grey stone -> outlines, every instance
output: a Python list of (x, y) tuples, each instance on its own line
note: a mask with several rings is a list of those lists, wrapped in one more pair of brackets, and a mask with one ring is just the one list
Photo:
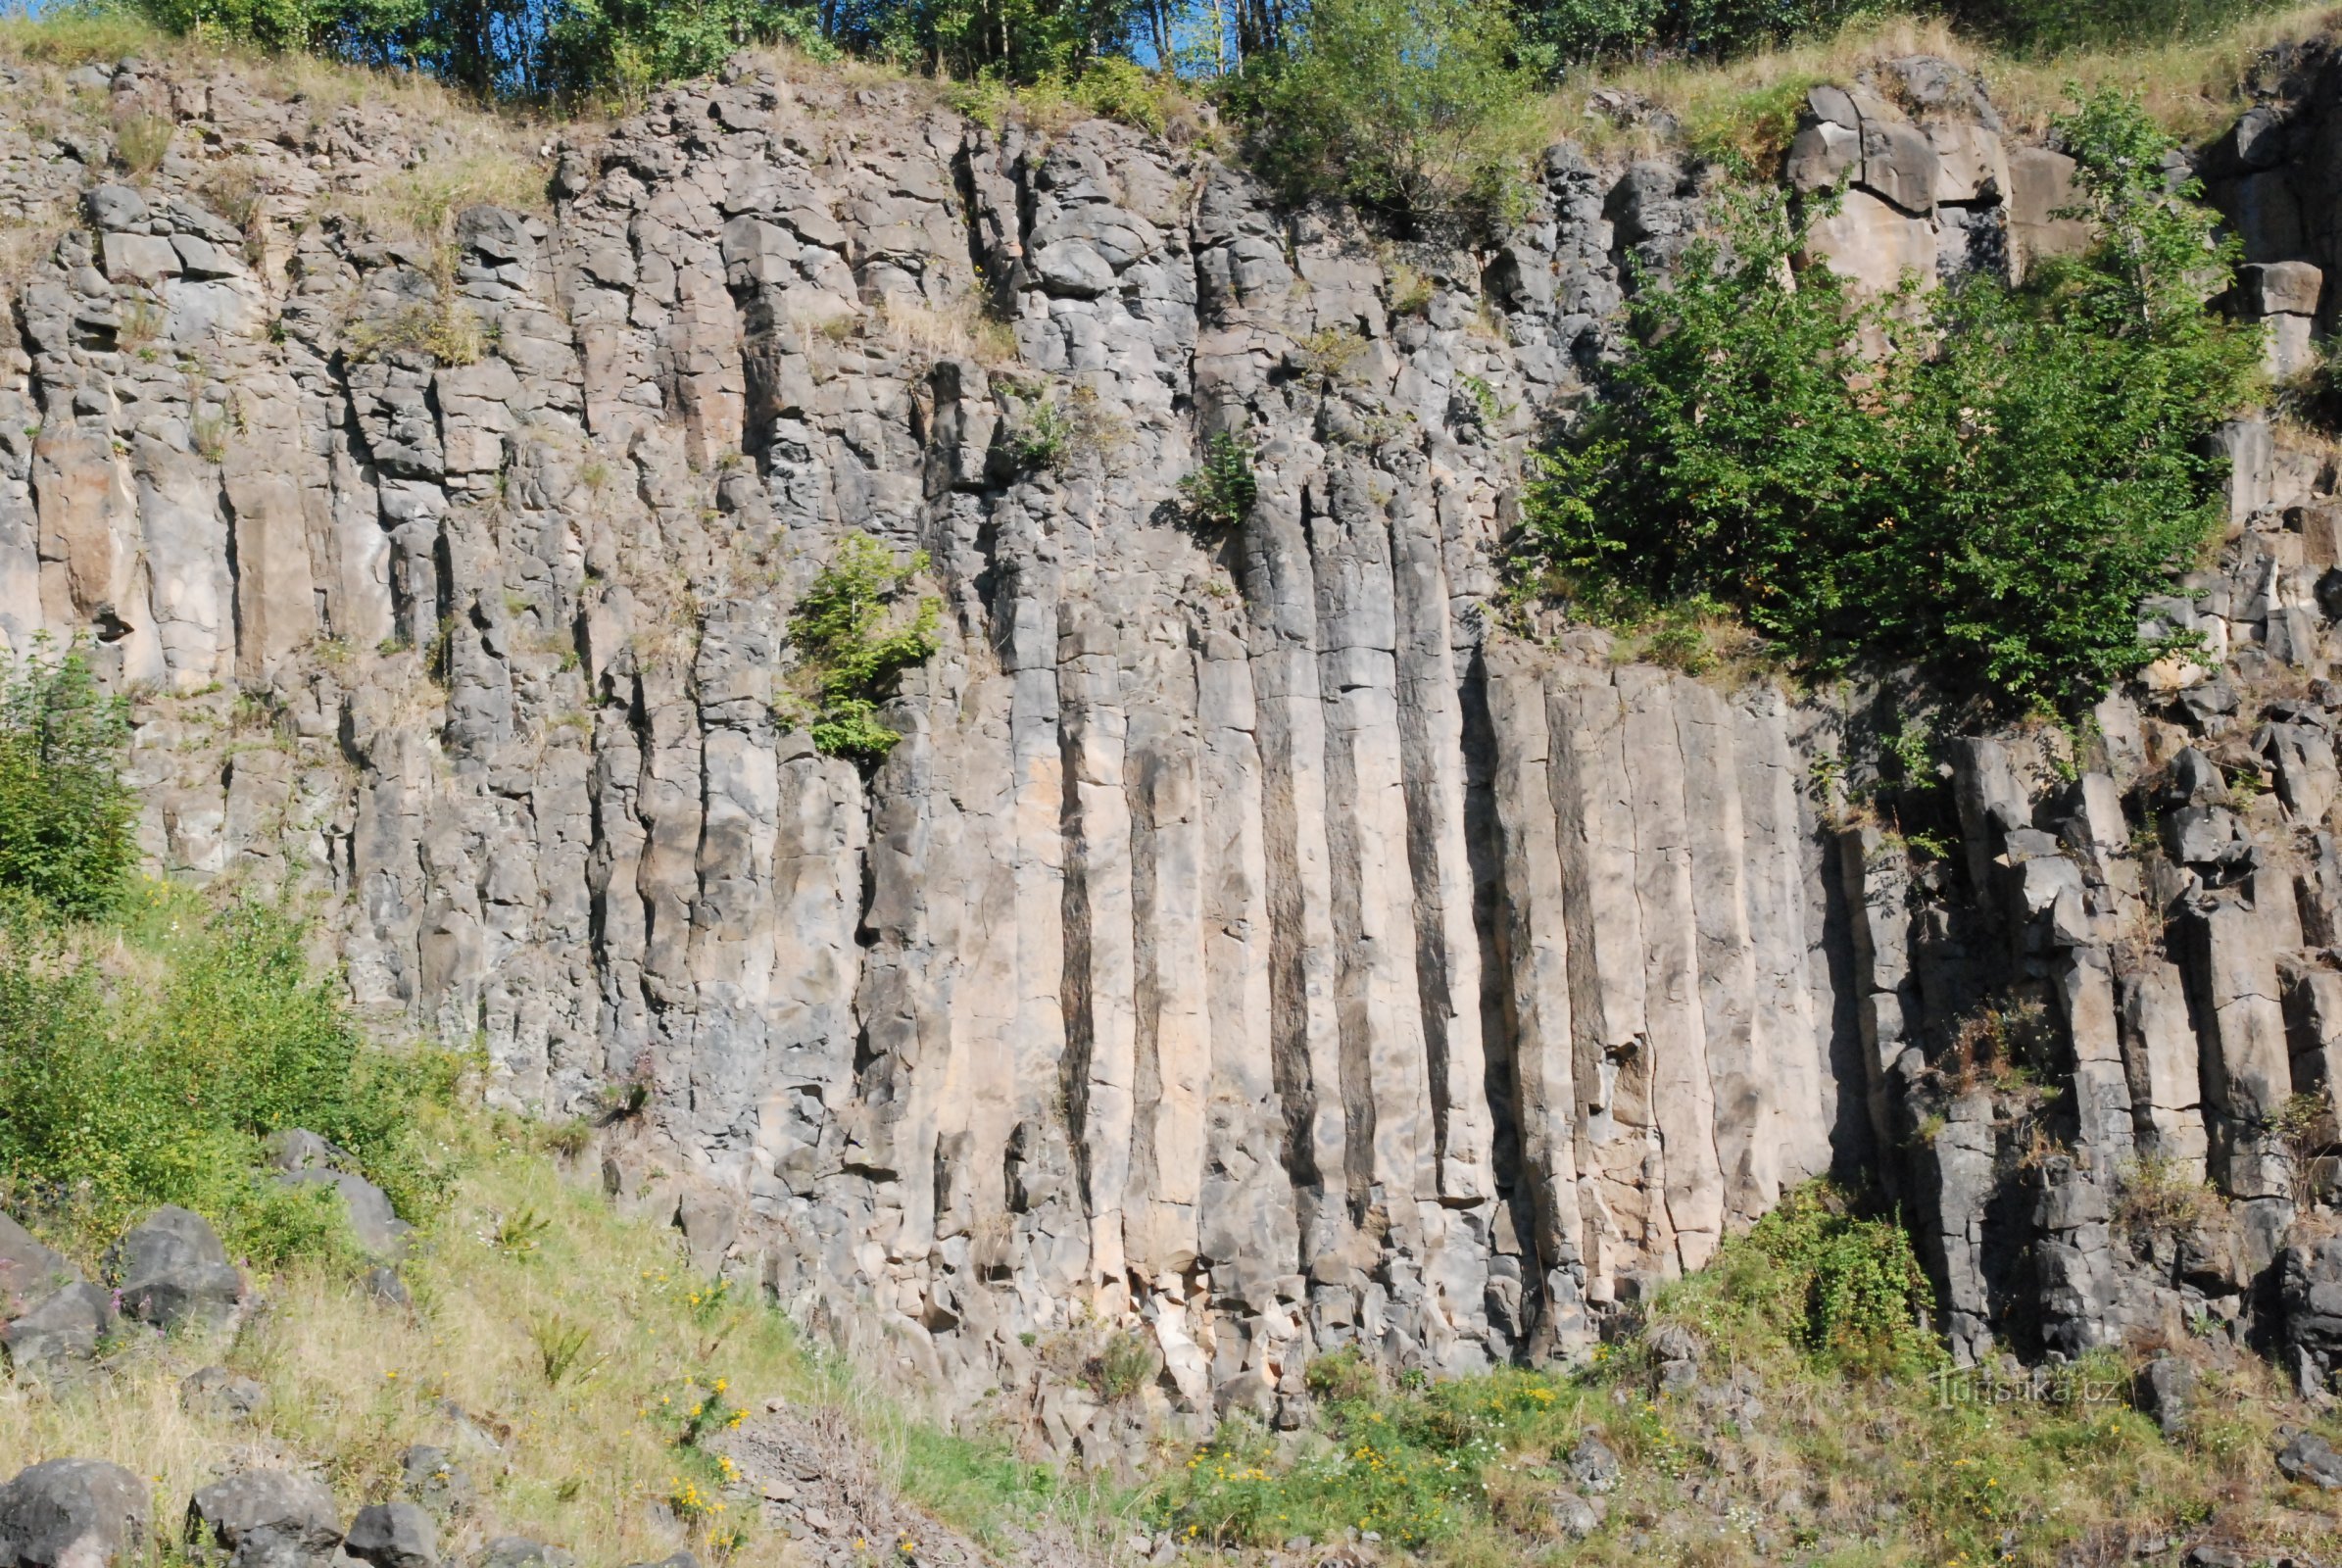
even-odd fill
[(2342, 1490), (2342, 1455), (2338, 1455), (2326, 1440), (2313, 1432), (2302, 1432), (2294, 1437), (2278, 1451), (2275, 1462), (2279, 1470), (2287, 1479), (2314, 1486), (2322, 1491)]
[(1600, 1494), (1614, 1490), (1623, 1475), (1623, 1464), (1617, 1454), (1599, 1439), (1589, 1434), (1580, 1439), (1568, 1455), (1568, 1467), (1571, 1477), (1587, 1494)]
[(343, 1545), (348, 1554), (378, 1568), (434, 1568), (438, 1558), (437, 1529), (429, 1513), (415, 1503), (396, 1501), (362, 1508), (351, 1524)]
[(37, 1241), (11, 1216), (0, 1212), (0, 1318), (14, 1316), (65, 1285), (80, 1282), (83, 1275), (72, 1260)]
[(323, 1568), (344, 1539), (332, 1496), (320, 1482), (282, 1471), (249, 1471), (199, 1489), (190, 1499), (185, 1530), (191, 1545), (223, 1551), (228, 1568)]
[(0, 1348), (5, 1349), (10, 1368), (20, 1379), (53, 1380), (70, 1374), (76, 1365), (92, 1362), (104, 1338), (115, 1327), (116, 1315), (111, 1296), (104, 1289), (84, 1283), (61, 1288), (0, 1330)]
[(256, 1412), (266, 1397), (265, 1388), (255, 1380), (234, 1373), (225, 1366), (216, 1365), (200, 1369), (181, 1381), (178, 1397), (183, 1408), (215, 1419), (239, 1420), (247, 1418)]
[(119, 1465), (99, 1460), (61, 1458), (30, 1465), (0, 1489), (0, 1564), (8, 1568), (107, 1568), (140, 1559), (146, 1548), (149, 1526), (149, 1491), (139, 1478)]
[(184, 1325), (211, 1326), (227, 1320), (241, 1301), (242, 1280), (208, 1221), (184, 1208), (167, 1204), (152, 1213), (122, 1237), (112, 1258), (116, 1293), (125, 1313), (167, 1329)]

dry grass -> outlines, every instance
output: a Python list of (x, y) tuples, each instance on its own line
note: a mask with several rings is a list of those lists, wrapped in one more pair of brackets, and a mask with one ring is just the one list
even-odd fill
[[(1844, 80), (1878, 62), (1917, 53), (1937, 55), (1981, 73), (1997, 109), (2019, 134), (2037, 135), (2070, 101), (2069, 86), (2088, 91), (2111, 86), (2138, 92), (2151, 115), (2182, 140), (2207, 137), (2232, 117), (2255, 57), (2271, 45), (2308, 37), (2342, 24), (2342, 14), (2326, 3), (2253, 15), (2212, 37), (2143, 46), (2082, 50), (2036, 60), (2002, 55), (1955, 32), (1939, 19), (1888, 18), (1857, 22), (1835, 34), (1718, 65), (1678, 62), (1616, 65), (1602, 70), (1599, 83), (1635, 93), (1674, 115), (1688, 141), (1710, 150), (1731, 147), (1760, 164), (1786, 145), (1786, 128), (1806, 88), (1824, 80)], [(1586, 113), (1585, 86), (1572, 86), (1549, 99), (1546, 123), (1552, 135), (1578, 139), (1598, 151), (1633, 157), (1659, 149), (1660, 141), (1645, 125), (1619, 126)]]
[(951, 358), (971, 359), (990, 368), (1012, 365), (1019, 359), (1016, 343), (1009, 325), (984, 313), (979, 302), (971, 298), (940, 310), (903, 293), (886, 295), (880, 303), (880, 315), (888, 343), (914, 358), (931, 361)]
[(331, 206), (338, 215), (379, 237), (412, 240), (442, 247), (452, 242), (454, 217), (469, 206), (484, 204), (536, 214), (548, 210), (549, 167), (530, 150), (515, 144), (512, 137), (490, 137), (480, 149), (456, 160), (422, 163), (377, 184), (337, 197)]

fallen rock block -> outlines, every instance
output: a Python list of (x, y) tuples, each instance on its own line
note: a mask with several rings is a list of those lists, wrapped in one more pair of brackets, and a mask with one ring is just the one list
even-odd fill
[(242, 1297), (242, 1281), (212, 1226), (199, 1215), (176, 1205), (165, 1205), (124, 1235), (116, 1250), (115, 1278), (123, 1311), (165, 1329), (185, 1325), (214, 1326), (232, 1316)]
[(149, 1523), (147, 1489), (136, 1476), (122, 1466), (101, 1460), (59, 1458), (29, 1466), (0, 1489), (0, 1564), (8, 1568), (101, 1568), (144, 1555)]
[(227, 1568), (310, 1568), (329, 1562), (343, 1538), (332, 1494), (318, 1481), (278, 1471), (250, 1471), (202, 1488), (190, 1499), (185, 1534), (191, 1545), (223, 1550)]

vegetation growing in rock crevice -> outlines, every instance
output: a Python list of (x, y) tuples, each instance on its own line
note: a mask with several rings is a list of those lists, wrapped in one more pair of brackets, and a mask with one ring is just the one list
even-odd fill
[(2135, 605), (2215, 536), (2220, 469), (2201, 441), (2255, 386), (2258, 343), (2250, 331), (2205, 313), (2206, 282), (2235, 259), (2192, 186), (2166, 192), (2163, 137), (2129, 99), (2099, 93), (2059, 122), (2101, 242), (2082, 260), (2042, 264), (2021, 289), (1978, 275), (1933, 292), (1860, 302), (1826, 265), (1788, 266), (1806, 250), (1809, 221), (1774, 193), (1736, 198), (1724, 240), (1696, 242), (1671, 280), (1648, 279), (1629, 311), (1629, 350), (1600, 402), (1527, 493), (1517, 569), (1599, 615), (1632, 620), (1685, 599), (1726, 604), (1811, 665), (1827, 671), (1865, 658), (1923, 664), (1957, 685), (2025, 706), (2081, 701), (2166, 651), (2139, 636)]
[(1240, 526), (1249, 513), (1257, 494), (1257, 482), (1247, 451), (1234, 436), (1222, 431), (1211, 438), (1196, 468), (1180, 484), (1190, 515), (1200, 525), (1224, 531)]
[(870, 766), (884, 760), (902, 736), (877, 718), (877, 706), (893, 695), (903, 672), (929, 659), (939, 648), (940, 600), (922, 597), (906, 624), (897, 623), (895, 610), (929, 564), (925, 552), (915, 552), (899, 565), (884, 545), (866, 535), (849, 536), (800, 598), (790, 619), (790, 641), (800, 661), (795, 679), (811, 704), (807, 727), (818, 750)]

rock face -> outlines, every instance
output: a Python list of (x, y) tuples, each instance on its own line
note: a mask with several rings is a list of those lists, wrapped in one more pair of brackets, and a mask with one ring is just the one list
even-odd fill
[[(287, 106), (232, 67), (182, 81), (128, 63), (101, 90), (183, 126), (156, 175), (124, 186), (28, 130), (0, 145), (0, 203), (63, 234), (31, 267), (0, 371), (0, 635), (86, 634), (106, 677), (134, 692), (147, 848), (163, 867), (323, 891), (361, 1006), (489, 1051), (499, 1102), (556, 1115), (615, 1107), (600, 1151), (610, 1192), (863, 1355), (961, 1403), (1040, 1376), (1029, 1341), (1103, 1315), (1152, 1339), (1152, 1407), (1299, 1419), (1306, 1358), (1346, 1344), (1434, 1371), (1570, 1352), (1814, 1174), (1876, 1175), (1915, 1216), (1957, 1349), (2069, 1350), (2200, 1312), (2242, 1334), (2306, 1194), (2269, 1129), (2282, 1102), (2342, 1085), (2330, 613), (2342, 512), (2257, 420), (2227, 428), (2233, 535), (2219, 563), (2144, 612), (2226, 660), (2218, 674), (2177, 660), (2101, 709), (2083, 746), (2035, 732), (1950, 745), (1940, 858), (1851, 809), (1891, 712), (1615, 662), (1601, 633), (1495, 625), (1496, 563), (1539, 420), (1586, 386), (1635, 261), (1662, 267), (1698, 230), (1704, 174), (1666, 159), (1603, 169), (1566, 145), (1544, 155), (1524, 224), (1489, 252), (1384, 244), (1340, 214), (1291, 214), (1214, 159), (1107, 122), (989, 132), (914, 86), (789, 78), (747, 59), (595, 138), (510, 152), (509, 187), (544, 187), (543, 209), (472, 204), (421, 236), (368, 220), (434, 161), (501, 134), (395, 105)], [(1848, 193), (1815, 259), (1881, 287), (2072, 250), (2071, 164), (2011, 140), (1971, 78), (1921, 58), (1812, 93), (1787, 176)], [(926, 555), (945, 646), (884, 710), (903, 741), (869, 773), (815, 750), (791, 688), (790, 606), (850, 534)], [(1250, 454), (1258, 499), (1233, 527), (1198, 519), (1179, 485), (1222, 434)], [(2039, 1035), (2048, 1109), (1977, 1067), (1991, 1018)], [(2218, 1190), (2196, 1230), (2134, 1222), (2147, 1161)], [(1059, 1443), (1116, 1448), (1119, 1418), (1059, 1390), (1042, 1423)], [(2289, 318), (2320, 307), (2306, 271), (2264, 268), (2239, 307)], [(213, 1244), (195, 1300), (232, 1302), (234, 1273)], [(288, 1141), (290, 1176), (331, 1180), (330, 1151)]]

